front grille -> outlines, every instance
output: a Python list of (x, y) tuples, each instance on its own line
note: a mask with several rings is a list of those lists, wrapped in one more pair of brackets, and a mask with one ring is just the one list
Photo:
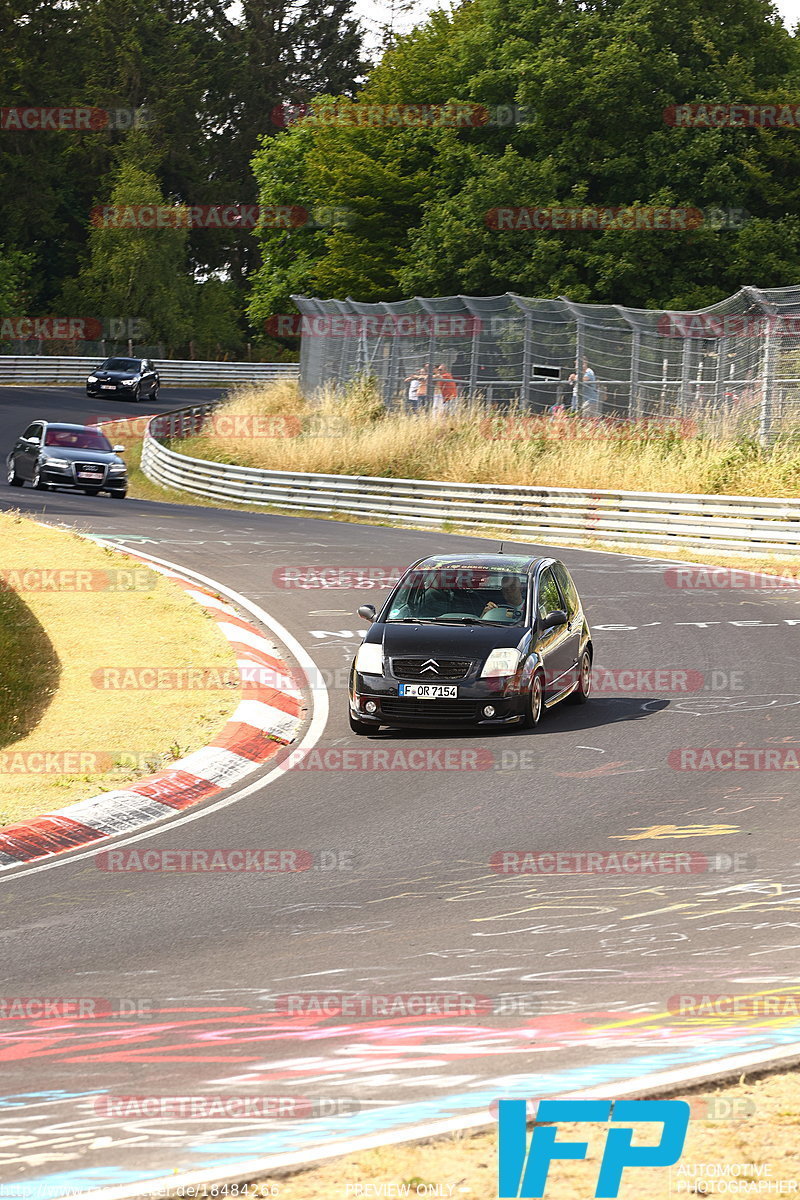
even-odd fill
[(394, 676), (404, 679), (420, 679), (430, 682), (464, 679), (469, 675), (472, 665), (471, 660), (458, 660), (434, 659), (439, 670), (423, 670), (423, 665), (432, 660), (420, 657), (391, 659)]
[(420, 719), (426, 722), (439, 720), (468, 722), (478, 720), (478, 701), (460, 700), (423, 701), (390, 698), (381, 700), (380, 705), (382, 715), (388, 718)]
[(75, 468), (76, 472), (88, 471), (93, 472), (99, 472), (104, 475), (106, 470), (105, 464), (99, 463), (75, 462)]

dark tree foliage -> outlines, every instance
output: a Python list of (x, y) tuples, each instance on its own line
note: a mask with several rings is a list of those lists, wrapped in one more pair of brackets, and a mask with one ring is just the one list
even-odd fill
[[(269, 114), (281, 102), (302, 100), (323, 89), (351, 93), (363, 71), (360, 28), (352, 14), (353, 0), (303, 0), (289, 5), (248, 0), (239, 11), (223, 0), (76, 0), (55, 6), (51, 1), (0, 0), (0, 102), (6, 108), (80, 106), (108, 111), (112, 116), (105, 126), (78, 131), (0, 129), (0, 212), (5, 252), (21, 252), (15, 263), (28, 265), (26, 314), (57, 312), (68, 299), (73, 303), (83, 280), (102, 277), (105, 239), (92, 237), (91, 210), (109, 202), (123, 166), (151, 177), (166, 204), (236, 204), (256, 201), (257, 191), (250, 163), (261, 137), (278, 131)], [(246, 277), (258, 262), (258, 244), (249, 229), (191, 230), (182, 267), (188, 284), (221, 275), (231, 287), (203, 289), (201, 307), (220, 312), (218, 322), (230, 344), (231, 312), (241, 314)], [(179, 328), (179, 314), (165, 313), (161, 328)]]

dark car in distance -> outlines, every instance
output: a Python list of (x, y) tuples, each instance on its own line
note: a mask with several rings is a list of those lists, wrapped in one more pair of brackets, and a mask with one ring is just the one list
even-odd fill
[(153, 400), (157, 400), (160, 383), (160, 378), (152, 361), (147, 358), (110, 357), (88, 375), (86, 385), (86, 393), (88, 397), (126, 398), (136, 402), (145, 397)]
[(97, 427), (37, 420), (30, 424), (16, 442), (7, 459), (7, 477), (9, 485), (20, 487), (26, 482), (39, 489), (62, 489), (81, 490), (90, 496), (106, 490), (114, 498), (124, 499), (127, 494), (128, 480), (126, 463), (118, 456), (125, 450), (121, 445), (113, 446)]
[(500, 554), (426, 557), (409, 568), (377, 614), (373, 605), (362, 605), (357, 613), (372, 623), (352, 665), (349, 692), (349, 718), (352, 731), (362, 736), (385, 726), (427, 727), (464, 726), (499, 727), (516, 724), (535, 729), (545, 710), (568, 698), (579, 704), (590, 698), (593, 652), (592, 637), (575, 584), (563, 563), (552, 558)]

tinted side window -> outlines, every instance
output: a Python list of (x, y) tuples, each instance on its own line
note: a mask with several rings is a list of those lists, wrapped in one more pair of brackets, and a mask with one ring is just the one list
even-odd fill
[(538, 614), (540, 618), (544, 618), (551, 612), (560, 608), (562, 601), (555, 579), (549, 567), (540, 575), (538, 597)]
[(29, 438), (36, 437), (41, 439), (42, 433), (42, 426), (38, 423), (33, 423), (24, 432), (23, 436)]
[(577, 591), (570, 575), (562, 563), (556, 562), (552, 568), (559, 585), (566, 604), (567, 617), (571, 618), (579, 609), (580, 603)]

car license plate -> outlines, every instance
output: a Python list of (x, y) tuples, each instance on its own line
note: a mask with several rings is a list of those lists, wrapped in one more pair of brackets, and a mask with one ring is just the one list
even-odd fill
[(454, 685), (426, 684), (399, 684), (399, 696), (418, 699), (456, 699), (458, 695), (458, 688)]
[(103, 474), (96, 472), (77, 472), (77, 478), (85, 480), (96, 480), (101, 481), (103, 478)]
[(112, 384), (100, 384), (101, 390), (116, 390), (116, 385)]

